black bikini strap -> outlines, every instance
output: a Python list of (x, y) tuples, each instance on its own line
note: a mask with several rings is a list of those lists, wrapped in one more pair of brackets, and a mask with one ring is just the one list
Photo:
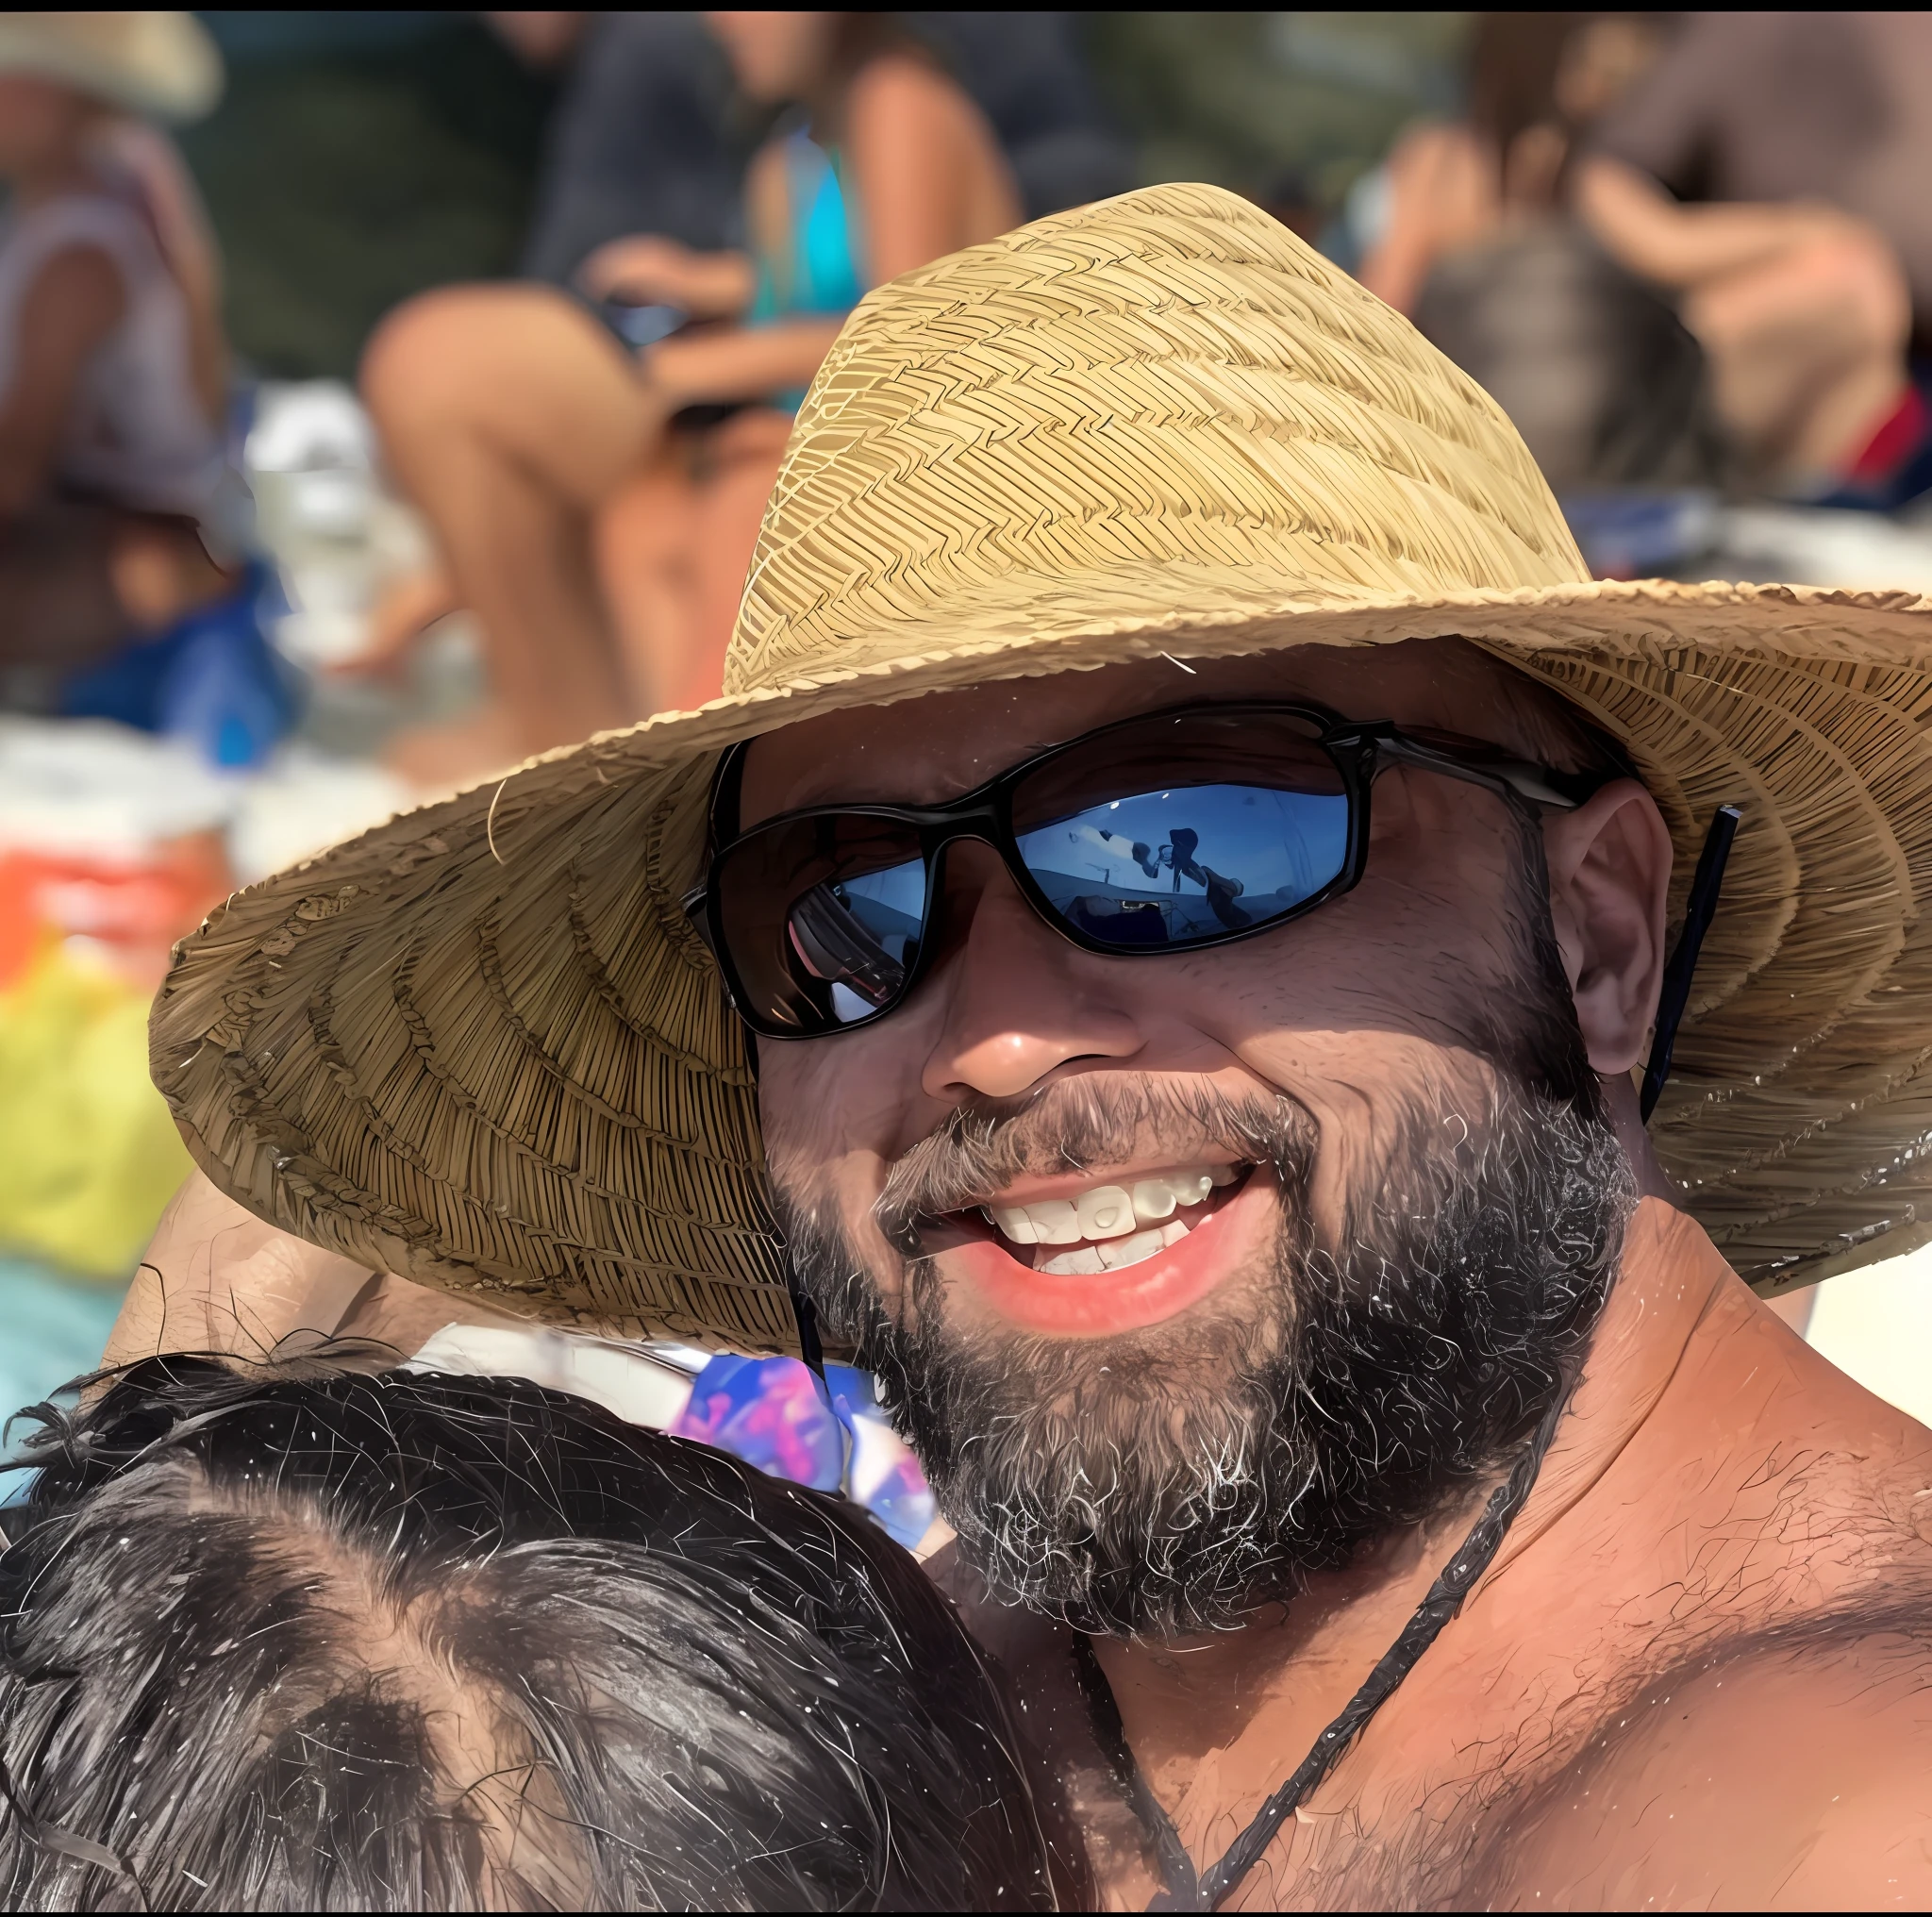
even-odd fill
[[(1087, 1682), (1091, 1703), (1104, 1694), (1111, 1743), (1095, 1702), (1095, 1729), (1110, 1760), (1126, 1768), (1130, 1799), (1155, 1839), (1167, 1878), (1167, 1890), (1146, 1907), (1151, 1910), (1216, 1910), (1260, 1859), (1287, 1817), (1316, 1789), (1457, 1611), (1472, 1589), (1493, 1560), (1513, 1520), (1526, 1500), (1574, 1391), (1574, 1375), (1562, 1386), (1505, 1482), (1494, 1491), (1482, 1512), (1398, 1637), (1341, 1712), (1321, 1732), (1304, 1762), (1269, 1799), (1222, 1858), (1206, 1875), (1198, 1877), (1169, 1819), (1134, 1761), (1110, 1690), (1087, 1640), (1076, 1639), (1092, 1672)], [(1180, 1850), (1179, 1866), (1169, 1865), (1170, 1848)]]

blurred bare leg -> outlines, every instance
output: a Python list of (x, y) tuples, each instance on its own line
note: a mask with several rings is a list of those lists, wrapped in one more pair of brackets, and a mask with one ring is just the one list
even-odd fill
[(1803, 482), (1840, 474), (1898, 404), (1906, 389), (1905, 354), (1910, 327), (1909, 294), (1891, 250), (1876, 233), (1848, 221), (1824, 232), (1812, 231), (1773, 258), (1706, 283), (1688, 295), (1682, 315), (1709, 356), (1719, 414), (1757, 469), (1768, 478)]
[(396, 665), (431, 625), (461, 608), (461, 601), (454, 583), (440, 564), (396, 577), (382, 591), (371, 611), (366, 641), (361, 651), (330, 669), (343, 675), (382, 673)]
[(675, 704), (692, 707), (722, 693), (725, 652), (735, 623), (763, 517), (792, 426), (791, 416), (767, 408), (743, 412), (720, 429), (710, 448), (710, 463), (700, 484), (693, 592), (692, 642), (685, 661), (686, 677), (676, 691)]
[(668, 709), (675, 702), (672, 689), (686, 677), (682, 663), (693, 649), (694, 553), (697, 536), (697, 491), (691, 470), (693, 447), (682, 435), (668, 443), (656, 460), (620, 488), (596, 517), (593, 540), (597, 577), (616, 629), (636, 703), (645, 711)]
[(719, 695), (723, 688), (724, 660), (762, 516), (791, 425), (791, 415), (759, 407), (741, 413), (695, 442), (680, 442), (619, 492), (597, 518), (596, 545), (599, 577), (624, 640), (635, 684), (648, 692), (653, 709), (689, 708)]
[(500, 710), (499, 735), (516, 741), (516, 757), (566, 743), (638, 716), (591, 563), (591, 516), (647, 456), (659, 425), (651, 397), (615, 341), (562, 295), (538, 287), (494, 286), (446, 290), (412, 300), (382, 324), (365, 355), (360, 380), (394, 475), (428, 520), (455, 589), (478, 620)]

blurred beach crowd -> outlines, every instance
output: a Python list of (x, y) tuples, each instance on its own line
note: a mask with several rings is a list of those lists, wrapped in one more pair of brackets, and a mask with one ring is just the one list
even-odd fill
[[(790, 420), (845, 313), (869, 285), (1035, 217), (1157, 180), (1207, 179), (1244, 192), (1391, 302), (1492, 392), (1524, 433), (1597, 573), (1932, 589), (1932, 15), (1608, 13), (475, 14), (405, 11), (36, 16), (72, 55), (12, 67), (0, 31), (0, 1413), (32, 1401), (94, 1361), (159, 1212), (191, 1166), (146, 1072), (145, 1014), (175, 942), (230, 891), (522, 757), (718, 692), (732, 612)], [(1826, 1355), (1918, 1416), (1932, 1417), (1932, 1266), (1908, 1254), (1783, 1308)], [(151, 99), (109, 89), (108, 33), (170, 21)], [(895, 144), (912, 113), (945, 165), (908, 166)]]

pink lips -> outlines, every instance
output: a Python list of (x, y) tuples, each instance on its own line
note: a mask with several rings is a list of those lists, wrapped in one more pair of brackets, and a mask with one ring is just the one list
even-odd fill
[(1041, 1273), (1013, 1258), (997, 1237), (974, 1237), (939, 1254), (941, 1271), (994, 1313), (1024, 1331), (1049, 1337), (1095, 1338), (1115, 1335), (1155, 1325), (1184, 1310), (1216, 1289), (1236, 1263), (1242, 1219), (1270, 1202), (1271, 1183), (1256, 1177), (1239, 1194), (1206, 1217), (1174, 1245), (1123, 1270), (1093, 1275)]

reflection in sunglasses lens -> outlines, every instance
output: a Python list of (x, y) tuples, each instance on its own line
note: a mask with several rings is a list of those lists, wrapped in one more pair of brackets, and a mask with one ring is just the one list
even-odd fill
[(1291, 792), (1244, 785), (1199, 785), (1119, 798), (1053, 820), (1017, 837), (1029, 874), (1068, 924), (1091, 940), (1122, 948), (1183, 945), (1269, 923), (1306, 902), (1341, 875), (1346, 862), (1349, 806), (1342, 792)]
[[(998, 824), (1010, 829), (1020, 867), (1063, 926), (1088, 947), (1117, 952), (1184, 949), (1267, 925), (1323, 897), (1345, 874), (1352, 845), (1350, 785), (1321, 714), (1278, 708), (1187, 709), (1124, 723), (1041, 757), (1014, 779), (992, 785), (992, 811), (962, 829), (999, 840)], [(733, 967), (732, 991), (759, 1031), (809, 1037), (867, 1020), (897, 1005), (920, 963), (934, 873), (924, 851), (934, 824), (885, 810), (827, 808), (774, 821), (725, 848), (713, 873), (718, 949)]]
[(808, 975), (828, 987), (833, 1017), (842, 1025), (867, 1016), (896, 998), (917, 956), (925, 888), (923, 861), (915, 858), (882, 871), (820, 883), (794, 903), (786, 924), (790, 943)]

